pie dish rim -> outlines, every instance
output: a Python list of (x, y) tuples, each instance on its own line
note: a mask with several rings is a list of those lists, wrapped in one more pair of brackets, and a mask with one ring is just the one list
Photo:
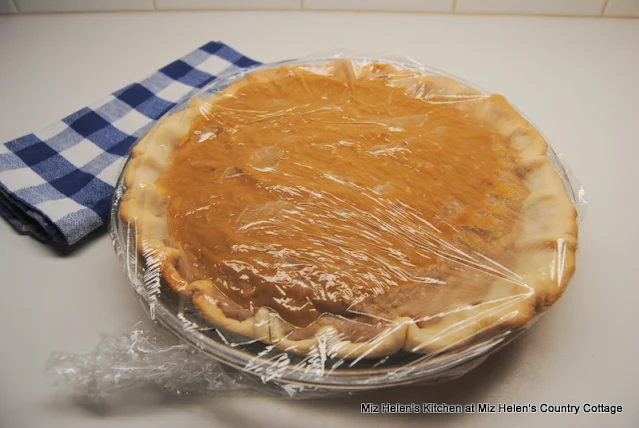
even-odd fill
[[(483, 318), (481, 323), (473, 322), (455, 334), (435, 340), (433, 332), (442, 327), (421, 328), (411, 319), (397, 319), (389, 339), (376, 343), (333, 340), (336, 333), (327, 327), (321, 334), (332, 340), (334, 357), (353, 359), (379, 357), (392, 354), (402, 348), (411, 352), (434, 354), (456, 350), (508, 330), (518, 330), (528, 325), (533, 318), (547, 309), (560, 297), (574, 273), (577, 244), (577, 212), (569, 191), (558, 172), (553, 167), (548, 155), (552, 152), (542, 135), (515, 109), (505, 101), (509, 114), (527, 131), (522, 135), (532, 140), (536, 147), (524, 146), (523, 151), (529, 150), (521, 164), (530, 170), (525, 175), (538, 172), (549, 186), (544, 193), (532, 191), (526, 203), (534, 206), (526, 208), (532, 212), (536, 206), (555, 204), (560, 206), (559, 212), (566, 217), (562, 232), (555, 231), (540, 241), (520, 240), (522, 248), (537, 245), (539, 253), (557, 252), (552, 246), (558, 239), (564, 242), (563, 266), (560, 282), (543, 277), (526, 277), (526, 284), (535, 284), (535, 288), (526, 299), (503, 308), (497, 308), (492, 315)], [(190, 296), (209, 322), (218, 327), (274, 345), (286, 351), (306, 355), (317, 351), (318, 334), (303, 340), (288, 340), (282, 332), (281, 319), (269, 309), (261, 308), (253, 316), (242, 321), (229, 317), (207, 296), (206, 288), (212, 285), (197, 281), (196, 285), (188, 285)], [(148, 146), (153, 130), (133, 148), (131, 161), (123, 173), (126, 186), (120, 206), (120, 217), (126, 223), (147, 230), (153, 230), (156, 226), (158, 216), (152, 213), (150, 221), (146, 219), (147, 204), (154, 196), (147, 194), (137, 196), (130, 190), (140, 185), (139, 171), (135, 165), (136, 159), (146, 159), (148, 152), (143, 141), (146, 137)], [(167, 281), (176, 292), (183, 293), (187, 287), (173, 264), (179, 255), (174, 248), (149, 244), (155, 238), (143, 232), (144, 239), (137, 240), (140, 253), (149, 254), (151, 248), (155, 261), (160, 260), (159, 268), (163, 279)], [(180, 137), (185, 134), (175, 129), (190, 129), (190, 122), (201, 113), (202, 103), (195, 100), (189, 107), (177, 113), (170, 114), (157, 123), (154, 131), (167, 129)], [(469, 87), (467, 82), (447, 75), (443, 76), (436, 70), (428, 69), (430, 75), (437, 76), (444, 92), (452, 95), (485, 93)], [(233, 83), (242, 82), (247, 75), (266, 77), (283, 65), (300, 66), (309, 62), (290, 61), (258, 67), (237, 73), (242, 77)], [(398, 66), (397, 62), (386, 61), (382, 58), (368, 61)], [(356, 58), (331, 58), (324, 61), (357, 61)], [(521, 276), (534, 275), (539, 266), (525, 273)], [(538, 198), (537, 205), (529, 202), (534, 194)], [(234, 84), (213, 96), (218, 97)], [(464, 311), (467, 319), (472, 310)], [(171, 118), (179, 123), (171, 123)]]

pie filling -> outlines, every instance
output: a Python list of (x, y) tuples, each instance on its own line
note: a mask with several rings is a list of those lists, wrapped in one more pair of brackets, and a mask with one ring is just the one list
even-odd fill
[(231, 96), (220, 97), (192, 126), (159, 184), (168, 199), (168, 223), (170, 238), (183, 254), (177, 268), (188, 282), (209, 278), (230, 300), (253, 312), (262, 307), (270, 307), (292, 325), (306, 328), (326, 312), (350, 318), (383, 312), (386, 317), (402, 316), (414, 301), (426, 315), (439, 312), (449, 306), (471, 305), (481, 300), (496, 277), (507, 275), (517, 219), (528, 191), (516, 172), (517, 155), (508, 141), (488, 124), (465, 114), (448, 103), (415, 98), (381, 80), (357, 79), (347, 83), (330, 76), (306, 73), (291, 67), (282, 79), (246, 85)]

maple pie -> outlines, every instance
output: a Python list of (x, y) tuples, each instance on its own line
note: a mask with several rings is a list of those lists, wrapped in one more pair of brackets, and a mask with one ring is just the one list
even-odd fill
[(134, 147), (124, 178), (127, 189), (120, 206), (120, 217), (135, 229), (138, 251), (180, 298), (189, 299), (207, 323), (303, 356), (324, 351), (329, 357), (352, 358), (384, 357), (401, 350), (418, 353), (436, 353), (467, 346), (502, 332), (520, 329), (559, 298), (572, 276), (577, 239), (576, 209), (548, 158), (546, 141), (502, 96), (482, 94), (451, 79), (381, 63), (360, 64), (350, 60), (337, 60), (319, 65), (280, 66), (256, 71), (206, 99), (193, 99), (184, 110), (166, 117)]

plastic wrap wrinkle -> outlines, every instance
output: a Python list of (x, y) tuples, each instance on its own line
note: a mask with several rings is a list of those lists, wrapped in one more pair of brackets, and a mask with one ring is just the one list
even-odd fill
[(577, 214), (582, 215), (586, 201), (583, 190), (537, 130), (500, 95), (491, 95), (463, 81), (401, 57), (367, 57), (341, 54), (268, 65), (225, 75), (174, 110), (137, 144), (125, 169), (114, 201), (112, 235), (128, 276), (152, 316), (171, 331), (222, 362), (271, 384), (359, 389), (456, 376), (516, 337), (558, 298), (572, 276), (577, 239)]
[(76, 392), (96, 400), (102, 399), (112, 394), (151, 385), (176, 393), (207, 393), (250, 389), (250, 384), (242, 383), (242, 375), (231, 374), (216, 361), (186, 345), (157, 333), (151, 333), (141, 330), (133, 330), (129, 333), (121, 335), (104, 335), (100, 343), (90, 354), (78, 355), (66, 353), (55, 353), (50, 357), (46, 371), (56, 385), (70, 387)]

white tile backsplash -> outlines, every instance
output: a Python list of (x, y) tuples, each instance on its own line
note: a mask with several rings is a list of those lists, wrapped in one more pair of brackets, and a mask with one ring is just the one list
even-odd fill
[(361, 11), (432, 12), (441, 13), (512, 15), (584, 16), (627, 17), (639, 18), (639, 0), (0, 0), (0, 14), (66, 12), (134, 11), (169, 10), (291, 10), (322, 11), (330, 10)]
[(154, 9), (152, 0), (15, 0), (21, 13), (69, 12), (89, 12), (112, 11), (152, 10)]
[(309, 10), (349, 10), (372, 11), (411, 11), (434, 12), (452, 12), (453, 8), (453, 0), (303, 0), (303, 8)]
[(606, 0), (457, 0), (456, 8), (456, 12), (461, 13), (507, 14), (525, 14), (548, 15), (568, 15), (599, 16), (603, 10)]
[(631, 17), (639, 17), (639, 0), (609, 0), (608, 4), (605, 11), (604, 16)]
[(244, 9), (255, 10), (273, 10), (301, 9), (301, 0), (155, 0), (157, 9), (164, 10), (206, 9), (219, 10), (240, 10)]
[(6, 14), (17, 13), (17, 11), (14, 5), (11, 0), (0, 0), (0, 14)]

